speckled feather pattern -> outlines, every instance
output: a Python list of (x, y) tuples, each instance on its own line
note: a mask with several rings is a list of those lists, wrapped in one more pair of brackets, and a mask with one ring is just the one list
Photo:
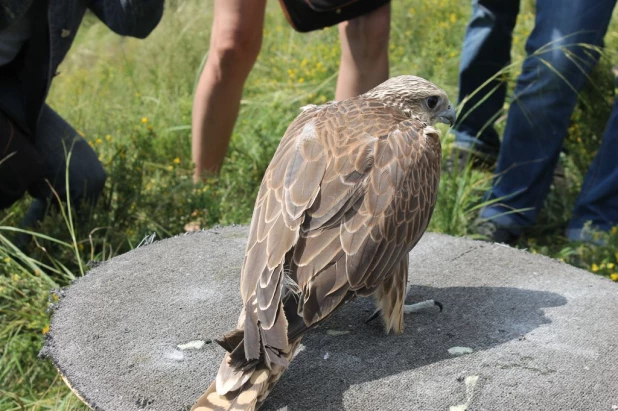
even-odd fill
[(215, 382), (196, 404), (193, 410), (228, 409), (255, 409), (264, 400), (291, 360), (304, 332), (326, 318), (336, 309), (356, 296), (375, 295), (383, 315), (386, 331), (403, 332), (403, 310), (408, 274), (407, 255), (425, 232), (436, 202), (440, 176), (441, 149), (438, 132), (428, 124), (430, 120), (420, 102), (432, 93), (445, 93), (431, 83), (417, 77), (403, 76), (390, 80), (362, 96), (319, 106), (307, 106), (288, 128), (264, 176), (255, 205), (241, 278), (241, 292), (244, 306), (237, 330), (228, 334), (231, 341)]

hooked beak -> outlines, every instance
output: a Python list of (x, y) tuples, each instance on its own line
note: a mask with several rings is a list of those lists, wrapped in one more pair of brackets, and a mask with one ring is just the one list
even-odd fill
[(447, 109), (443, 111), (438, 115), (437, 120), (438, 121), (450, 125), (448, 126), (453, 126), (456, 120), (456, 113), (452, 104), (449, 104)]

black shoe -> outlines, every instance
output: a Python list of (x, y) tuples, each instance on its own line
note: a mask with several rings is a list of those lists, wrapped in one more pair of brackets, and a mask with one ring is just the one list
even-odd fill
[(512, 245), (516, 243), (520, 236), (511, 232), (508, 229), (498, 226), (494, 221), (478, 218), (474, 223), (476, 233), (483, 237), (485, 241), (508, 244), (508, 245)]

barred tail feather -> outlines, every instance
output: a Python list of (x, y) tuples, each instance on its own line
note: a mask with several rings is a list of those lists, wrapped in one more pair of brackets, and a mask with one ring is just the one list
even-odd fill
[(197, 401), (191, 410), (196, 411), (245, 411), (257, 409), (259, 399), (263, 397), (263, 393), (267, 394), (271, 372), (268, 368), (260, 368), (248, 373), (248, 377), (244, 384), (238, 389), (234, 391), (230, 391), (226, 394), (220, 396), (217, 392), (217, 383), (213, 382), (207, 390)]
[[(259, 408), (281, 376), (286, 368), (277, 364), (267, 364), (262, 360), (252, 366), (241, 368), (234, 368), (232, 356), (228, 353), (222, 361), (216, 379), (196, 402), (191, 411), (252, 411)], [(283, 354), (286, 362), (290, 362), (300, 342), (300, 338), (291, 344)]]
[(382, 282), (374, 294), (376, 298), (378, 306), (381, 310), (386, 332), (388, 334), (391, 330), (398, 334), (403, 332), (404, 325), (403, 318), (403, 309), (407, 291), (408, 267), (408, 259), (406, 253), (406, 257), (402, 259), (400, 263), (394, 267), (393, 274)]

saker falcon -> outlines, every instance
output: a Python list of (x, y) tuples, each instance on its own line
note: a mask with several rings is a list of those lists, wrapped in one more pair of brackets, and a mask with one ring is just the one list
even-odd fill
[(236, 329), (225, 335), (219, 343), (227, 352), (215, 380), (191, 410), (252, 410), (259, 407), (289, 364), (305, 332), (320, 323), (337, 309), (357, 296), (374, 295), (387, 332), (401, 333), (403, 329), (403, 313), (415, 308), (404, 309), (408, 275), (408, 253), (418, 242), (428, 226), (436, 201), (440, 177), (441, 149), (438, 131), (431, 126), (437, 122), (453, 125), (456, 113), (444, 91), (425, 79), (410, 75), (391, 78), (363, 95), (338, 102), (307, 106), (288, 128), (265, 174), (256, 200), (241, 277), (242, 310)]

